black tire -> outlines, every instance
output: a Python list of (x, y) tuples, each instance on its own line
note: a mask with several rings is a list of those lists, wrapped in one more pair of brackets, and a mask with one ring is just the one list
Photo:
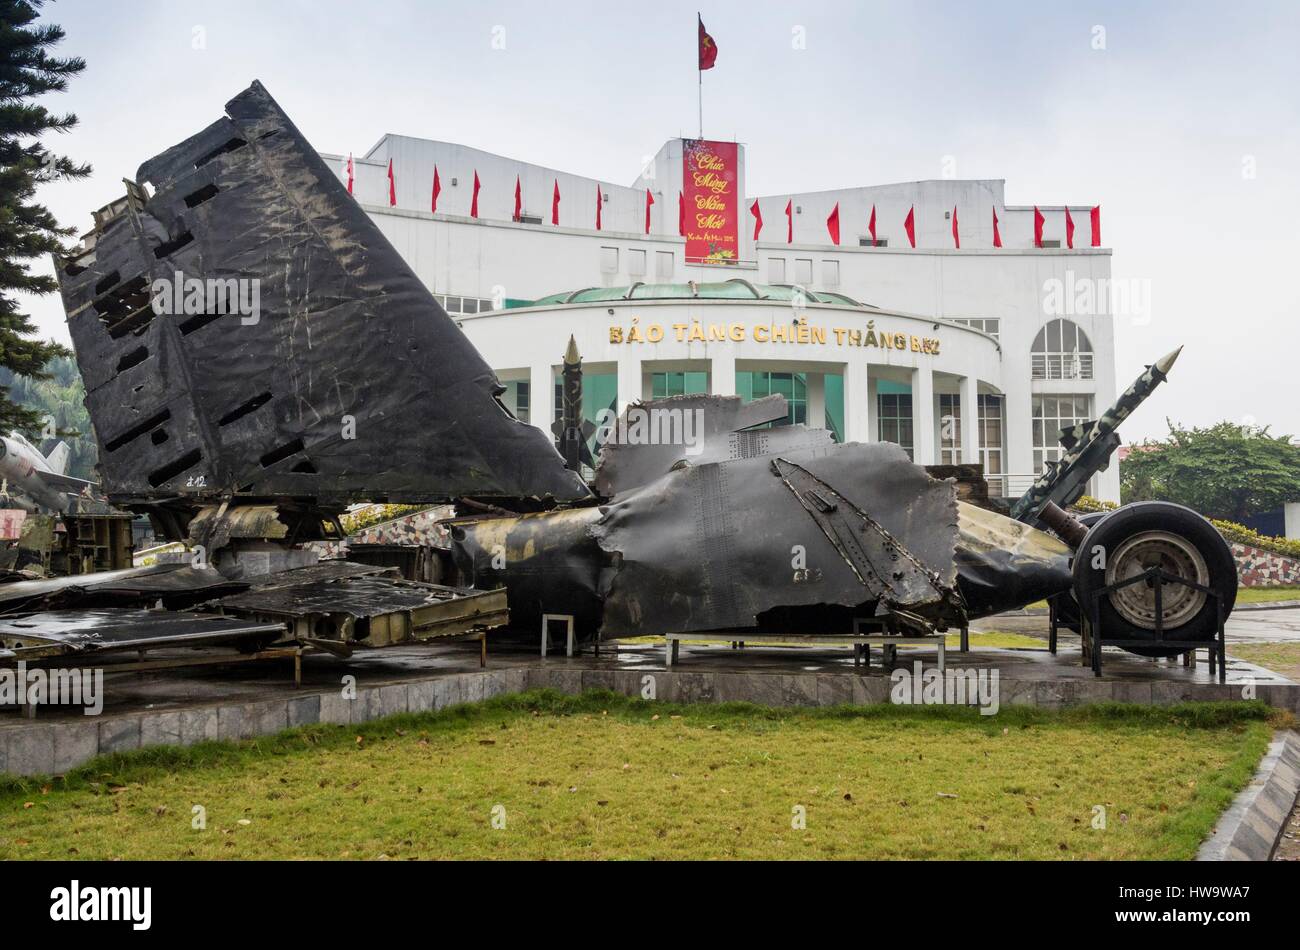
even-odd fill
[[(1139, 502), (1117, 509), (1095, 523), (1076, 553), (1073, 567), (1074, 591), (1077, 602), (1086, 611), (1094, 592), (1157, 563), (1171, 573), (1197, 582), (1217, 593), (1225, 621), (1235, 603), (1237, 588), (1236, 562), (1227, 543), (1210, 523), (1189, 508), (1165, 502)], [(1098, 603), (1100, 626), (1106, 638), (1134, 640), (1155, 640), (1154, 592), (1147, 585), (1139, 583), (1101, 596)], [(1214, 598), (1182, 585), (1166, 584), (1163, 590), (1164, 639), (1209, 642), (1217, 635), (1218, 619)], [(1142, 656), (1174, 656), (1186, 650), (1138, 646), (1125, 649)]]
[[(1058, 625), (1077, 633), (1081, 633), (1081, 614), (1073, 591), (1065, 591), (1048, 600), (1055, 607)], [(1084, 513), (1076, 518), (1079, 522), (1090, 529), (1098, 522), (1111, 513), (1110, 511)]]

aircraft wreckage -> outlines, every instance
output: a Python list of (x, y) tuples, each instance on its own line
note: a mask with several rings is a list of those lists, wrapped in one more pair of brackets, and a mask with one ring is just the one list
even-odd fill
[[(94, 607), (93, 630), (159, 600), (190, 618), (186, 635), (200, 636), (198, 617), (278, 625), (283, 639), (347, 650), (506, 624), (535, 638), (544, 614), (572, 616), (580, 639), (698, 631), (852, 632), (856, 619), (929, 634), (1045, 598), (1057, 598), (1066, 624), (1098, 623), (1115, 642), (1137, 652), (1168, 655), (1211, 642), (1236, 597), (1236, 573), (1228, 548), (1207, 521), (1179, 506), (1147, 502), (1081, 521), (1064, 512), (1118, 446), (1117, 426), (1168, 374), (1177, 352), (1152, 365), (1102, 418), (1062, 434), (1067, 456), (1047, 469), (1010, 515), (959, 499), (955, 480), (934, 477), (893, 444), (835, 444), (828, 432), (797, 425), (769, 427), (786, 416), (785, 399), (687, 396), (629, 406), (605, 436), (590, 486), (579, 477), (590, 429), (577, 412), (582, 382), (576, 352), (565, 355), (565, 414), (552, 439), (507, 411), (493, 372), (263, 87), (255, 82), (209, 127), (142, 165), (123, 199), (100, 212), (79, 253), (56, 264), (98, 445), (103, 486), (111, 503), (150, 515), (161, 532), (206, 553), (203, 568), (155, 569), (80, 588), (0, 592), (0, 613)], [(338, 536), (337, 515), (358, 500), (456, 504), (447, 543), (435, 552), (434, 584), (405, 580), (374, 566), (306, 558), (301, 543)], [(694, 439), (637, 438), (638, 427), (687, 424)], [(254, 282), (257, 308), (229, 308), (242, 283)], [(65, 646), (112, 640), (69, 634)], [(10, 627), (0, 627), (0, 644), (13, 649)], [(225, 300), (212, 301), (213, 286), (230, 288)]]

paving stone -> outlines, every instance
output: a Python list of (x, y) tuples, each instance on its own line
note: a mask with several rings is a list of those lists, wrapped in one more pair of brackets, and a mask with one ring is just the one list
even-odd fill
[(379, 704), (379, 718), (400, 714), (408, 711), (407, 697), (408, 693), (406, 684), (384, 685), (377, 689)]
[(550, 669), (535, 667), (530, 667), (525, 670), (526, 681), (525, 686), (525, 690), (534, 690), (550, 688), (551, 684), (550, 673)]
[(356, 698), (350, 706), (351, 724), (356, 725), (364, 724), (380, 717), (381, 713), (381, 703), (379, 689), (375, 687), (368, 687), (364, 688), (358, 688)]
[[(54, 734), (54, 759), (52, 771), (57, 774), (64, 774), (92, 759), (98, 754), (99, 724), (93, 717), (85, 720), (59, 723)], [(0, 766), (1, 773), (4, 766)]]
[(550, 674), (550, 687), (566, 695), (578, 695), (582, 689), (582, 669), (551, 669)]
[(413, 713), (421, 713), (435, 709), (435, 680), (424, 680), (407, 684), (407, 706), (409, 711)]
[(27, 721), (21, 727), (10, 732), (7, 753), (7, 769), (14, 775), (40, 775), (53, 773), (55, 769), (55, 726)]
[(817, 676), (811, 673), (781, 675), (782, 705), (793, 707), (811, 707), (818, 705)]
[(99, 754), (106, 754), (137, 749), (140, 745), (140, 719), (135, 716), (124, 716), (101, 720), (99, 724)]
[(853, 677), (847, 674), (835, 674), (816, 674), (817, 690), (817, 705), (822, 706), (828, 706), (852, 704), (854, 700)]
[(164, 745), (179, 745), (181, 741), (181, 714), (178, 710), (169, 712), (147, 713), (140, 718), (140, 747)]
[(184, 746), (206, 741), (215, 741), (220, 737), (219, 724), (219, 710), (214, 707), (201, 707), (193, 709), (181, 710), (181, 741)]
[(1152, 703), (1152, 691), (1150, 682), (1125, 681), (1113, 681), (1109, 683), (1112, 701), (1124, 703), (1134, 703), (1148, 705)]
[(319, 694), (319, 722), (328, 724), (343, 725), (350, 724), (352, 715), (351, 708), (355, 701), (345, 698), (338, 690)]
[(999, 703), (1001, 707), (1016, 705), (1023, 705), (1034, 706), (1038, 704), (1037, 685), (1034, 681), (1011, 679), (999, 676)]
[(1059, 709), (1076, 704), (1078, 695), (1078, 684), (1071, 681), (1044, 681), (1036, 684), (1035, 697), (1035, 704), (1043, 708), (1052, 709)]
[(296, 697), (287, 700), (287, 718), (289, 727), (295, 727), (317, 723), (321, 721), (321, 695), (309, 695)]
[(710, 703), (715, 701), (716, 693), (716, 679), (715, 674), (707, 672), (673, 673), (676, 702), (689, 703)]
[(890, 683), (888, 678), (882, 675), (855, 675), (852, 677), (853, 701), (854, 705), (873, 705), (889, 702)]
[(512, 693), (524, 692), (527, 688), (527, 670), (515, 668), (505, 671), (506, 691)]
[(269, 701), (245, 704), (243, 710), (241, 732), (245, 738), (271, 736), (283, 731), (288, 727), (287, 701)]
[(582, 674), (582, 691), (593, 690), (614, 690), (615, 682), (615, 670), (585, 670)]
[(735, 673), (720, 673), (715, 675), (715, 692), (719, 702), (746, 702), (775, 707), (779, 707), (785, 705), (785, 695), (781, 674)]

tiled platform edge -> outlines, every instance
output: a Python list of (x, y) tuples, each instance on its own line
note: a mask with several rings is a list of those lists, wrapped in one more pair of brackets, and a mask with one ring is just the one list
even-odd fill
[[(530, 689), (551, 688), (570, 695), (593, 689), (607, 689), (630, 696), (674, 702), (746, 701), (771, 706), (818, 706), (883, 703), (889, 700), (889, 680), (882, 676), (835, 673), (666, 672), (662, 671), (585, 669), (561, 662), (553, 667), (529, 667), (445, 674), (413, 680), (357, 686), (355, 699), (345, 699), (338, 691), (300, 693), (288, 690), (279, 698), (158, 710), (143, 710), (91, 718), (53, 721), (9, 719), (0, 729), (0, 773), (19, 775), (61, 774), (101, 754), (156, 745), (187, 745), (206, 740), (240, 739), (270, 735), (290, 727), (314, 723), (360, 723), (398, 713), (428, 711)], [(1035, 681), (1003, 678), (1000, 682), (1000, 705), (1021, 704), (1052, 708), (1107, 701), (1147, 704), (1241, 699), (1240, 686), (1196, 683), (1109, 680)], [(1300, 713), (1300, 685), (1266, 685), (1257, 687), (1258, 698), (1274, 706)]]
[(1300, 794), (1300, 737), (1294, 731), (1276, 735), (1251, 782), (1238, 796), (1221, 817), (1214, 832), (1200, 848), (1196, 860), (1265, 861), (1270, 859)]

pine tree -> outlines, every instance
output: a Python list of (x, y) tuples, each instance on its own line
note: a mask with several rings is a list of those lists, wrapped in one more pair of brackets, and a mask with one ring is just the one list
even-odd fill
[[(0, 0), (0, 366), (28, 379), (48, 380), (47, 364), (55, 357), (69, 355), (66, 348), (55, 342), (31, 338), (36, 331), (29, 315), (22, 312), (14, 293), (47, 294), (58, 290), (54, 276), (31, 272), (31, 261), (68, 250), (63, 243), (73, 229), (60, 227), (47, 208), (33, 200), (38, 186), (47, 182), (83, 178), (91, 172), (90, 165), (77, 164), (46, 149), (38, 139), (47, 132), (65, 132), (77, 126), (75, 114), (55, 115), (33, 100), (49, 92), (65, 92), (68, 80), (86, 67), (83, 59), (54, 57), (48, 49), (64, 39), (60, 26), (35, 23), (45, 0)], [(42, 425), (41, 413), (11, 401), (8, 386), (0, 388), (0, 433), (16, 428), (33, 435)]]

